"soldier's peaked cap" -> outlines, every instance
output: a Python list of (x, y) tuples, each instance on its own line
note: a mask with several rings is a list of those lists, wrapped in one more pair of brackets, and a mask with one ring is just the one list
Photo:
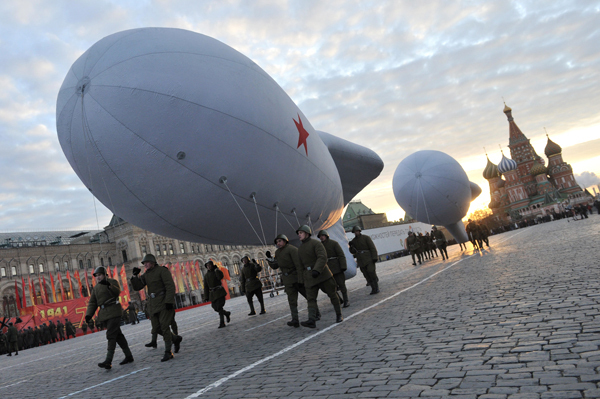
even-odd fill
[(359, 232), (363, 230), (358, 226), (354, 226), (352, 229), (352, 231), (353, 233), (357, 231), (359, 231)]
[(94, 270), (93, 276), (100, 274), (106, 275), (106, 269), (102, 266), (98, 267)]

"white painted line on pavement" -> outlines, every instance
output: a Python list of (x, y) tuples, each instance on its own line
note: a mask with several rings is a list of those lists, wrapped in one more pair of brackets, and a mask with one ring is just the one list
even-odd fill
[(26, 382), (29, 380), (23, 380), (12, 384), (1, 387), (0, 388), (1, 389), (7, 388), (13, 386), (17, 385), (24, 382)]
[[(335, 323), (325, 328), (275, 353), (245, 367), (236, 372), (224, 377), (200, 390), (186, 397), (185, 399), (195, 398), (200, 396), (212, 389), (217, 387), (230, 380), (244, 373), (289, 351), (338, 326), (343, 325), (340, 323)], [(462, 261), (471, 257), (476, 254), (471, 254), (455, 262), (443, 269), (418, 282), (413, 285), (398, 292), (345, 318), (345, 321), (349, 320), (390, 300), (401, 294), (414, 288), (429, 280), (435, 276), (451, 268)], [(521, 231), (499, 242), (502, 242), (512, 238), (524, 231)]]
[(60, 399), (64, 399), (64, 398), (78, 394), (105, 384), (118, 380), (137, 373), (146, 370), (150, 368), (151, 367), (146, 367), (146, 368), (134, 371), (134, 372), (120, 376), (110, 380), (102, 382), (102, 383), (89, 387), (79, 391), (74, 392), (59, 398)]

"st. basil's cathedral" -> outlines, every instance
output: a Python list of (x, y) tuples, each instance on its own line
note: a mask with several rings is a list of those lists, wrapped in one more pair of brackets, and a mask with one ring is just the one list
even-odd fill
[(482, 176), (489, 182), (491, 201), (488, 205), (494, 215), (502, 219), (514, 221), (524, 218), (528, 219), (563, 212), (565, 206), (588, 202), (589, 197), (576, 182), (573, 174), (572, 167), (563, 160), (561, 147), (548, 138), (544, 152), (549, 161), (546, 168), (544, 159), (538, 155), (528, 139), (521, 131), (513, 119), (511, 108), (505, 105), (504, 112), (507, 117), (509, 125), (509, 140), (510, 158), (506, 157), (502, 151), (502, 158), (497, 166), (488, 159)]

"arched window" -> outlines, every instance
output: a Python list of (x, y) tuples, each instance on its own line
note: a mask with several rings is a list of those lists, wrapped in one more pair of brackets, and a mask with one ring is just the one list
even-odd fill
[(127, 254), (126, 250), (122, 250), (122, 252), (123, 262), (127, 262), (128, 261)]
[(185, 250), (184, 243), (181, 243), (179, 244), (180, 248), (180, 252), (181, 254), (185, 254)]
[(84, 269), (84, 265), (83, 260), (79, 260), (79, 269)]
[(89, 259), (88, 258), (87, 263), (88, 268), (91, 268), (92, 267), (91, 263), (91, 259)]
[(104, 259), (102, 258), (100, 258), (100, 262), (102, 267), (104, 267)]
[(55, 271), (59, 271), (60, 270), (60, 266), (59, 262), (55, 262), (54, 267), (55, 265)]
[(167, 248), (166, 244), (163, 244), (163, 255), (166, 256), (167, 254)]
[(68, 269), (68, 261), (64, 261), (64, 271), (67, 271)]
[(108, 257), (108, 265), (111, 266), (112, 264), (112, 262), (111, 257)]
[(4, 267), (0, 268), (0, 277), (6, 277), (6, 269), (7, 268)]
[(145, 256), (147, 253), (147, 247), (144, 245), (142, 245), (141, 248), (142, 255)]
[(160, 254), (160, 245), (158, 244), (157, 243), (155, 247), (156, 251), (156, 255), (159, 256)]
[(17, 270), (15, 266), (12, 266), (11, 268), (11, 272), (12, 276), (16, 276), (17, 274)]
[(35, 272), (34, 267), (31, 263), (29, 266), (29, 272), (30, 274), (34, 274)]
[(39, 267), (39, 273), (43, 273), (44, 272), (44, 268), (43, 264), (40, 263), (38, 267)]
[(169, 254), (172, 255), (174, 254), (173, 245), (171, 244), (169, 244)]

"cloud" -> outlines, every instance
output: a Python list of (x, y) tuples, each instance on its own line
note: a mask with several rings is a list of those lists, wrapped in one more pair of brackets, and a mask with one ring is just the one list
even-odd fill
[(575, 175), (575, 179), (579, 185), (583, 188), (585, 188), (593, 186), (600, 184), (600, 177), (598, 176), (593, 172), (584, 171), (584, 172)]
[[(47, 229), (96, 224), (91, 194), (85, 189), (64, 158), (55, 131), (56, 94), (71, 64), (96, 41), (117, 31), (147, 26), (178, 27), (209, 35), (240, 51), (268, 72), (298, 105), (315, 128), (374, 149), (386, 163), (382, 175), (358, 196), (375, 211), (396, 207), (391, 188), (391, 178), (400, 160), (420, 149), (441, 150), (472, 167), (474, 157), (481, 156), (481, 171), (485, 165), (484, 146), (493, 162), (499, 162), (498, 144), (505, 148), (508, 143), (508, 125), (503, 110), (502, 96), (513, 110), (515, 121), (533, 143), (545, 141), (543, 126), (564, 150), (565, 160), (571, 164), (597, 156), (596, 136), (577, 141), (578, 145), (569, 146), (567, 131), (600, 123), (598, 81), (600, 77), (600, 8), (586, 1), (521, 2), (501, 1), (418, 2), (410, 1), (280, 1), (276, 0), (200, 2), (188, 0), (169, 1), (29, 2), (7, 0), (0, 3), (0, 141), (0, 167), (6, 171), (0, 184), (0, 198), (7, 199), (0, 208), (0, 229)], [(106, 224), (111, 213), (98, 204)], [(488, 183), (480, 178), (476, 181), (486, 191)], [(481, 172), (474, 169), (468, 174), (475, 179)], [(600, 169), (588, 169), (589, 173), (600, 173)], [(536, 144), (538, 154), (544, 151)]]

